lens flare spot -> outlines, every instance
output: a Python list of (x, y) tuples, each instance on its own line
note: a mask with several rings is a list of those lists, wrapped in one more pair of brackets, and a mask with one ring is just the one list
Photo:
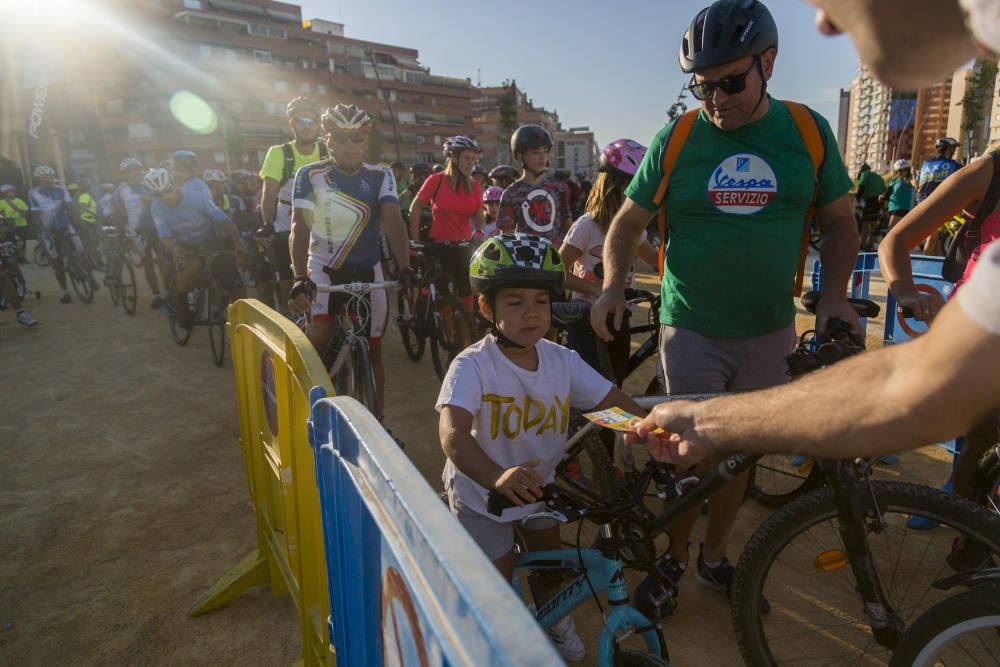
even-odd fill
[(206, 101), (194, 93), (187, 91), (179, 91), (170, 98), (169, 108), (174, 117), (183, 125), (192, 131), (201, 134), (210, 134), (218, 128), (218, 118), (215, 112)]

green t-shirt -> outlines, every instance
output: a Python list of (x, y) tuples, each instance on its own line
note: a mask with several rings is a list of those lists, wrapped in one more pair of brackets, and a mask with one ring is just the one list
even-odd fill
[[(661, 323), (726, 338), (754, 337), (776, 331), (794, 322), (794, 278), (798, 264), (804, 217), (811, 201), (814, 187), (812, 159), (785, 104), (769, 97), (771, 107), (763, 119), (729, 132), (715, 127), (701, 111), (671, 173), (667, 198), (668, 229), (660, 317)], [(826, 120), (814, 113), (825, 144), (825, 157), (820, 169), (816, 206), (828, 205), (848, 192), (852, 183), (840, 157), (835, 138)], [(652, 201), (661, 179), (663, 155), (672, 124), (668, 125), (655, 136), (637, 173), (625, 192), (629, 199), (651, 211), (657, 210)]]
[(891, 182), (888, 188), (889, 196), (888, 210), (891, 212), (908, 211), (913, 208), (915, 197), (915, 188), (911, 182), (902, 178), (895, 178)]
[(14, 197), (9, 200), (0, 198), (0, 214), (13, 219), (15, 227), (19, 228), (28, 226), (25, 216), (29, 209), (26, 203), (18, 197)]
[(885, 191), (886, 187), (884, 179), (877, 173), (872, 170), (867, 170), (861, 174), (854, 185), (855, 192), (861, 191), (864, 200), (868, 201), (877, 197)]

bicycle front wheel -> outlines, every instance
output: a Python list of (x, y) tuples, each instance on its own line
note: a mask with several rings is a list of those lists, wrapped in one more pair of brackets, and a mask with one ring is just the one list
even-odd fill
[(50, 264), (50, 258), (42, 242), (38, 241), (33, 251), (33, 262), (40, 267), (48, 267)]
[[(433, 314), (436, 324), (434, 332), (430, 337), (432, 359), (438, 378), (442, 381), (451, 363), (458, 354), (473, 342), (474, 334), (474, 327), (471, 314), (463, 301), (454, 295), (444, 294), (435, 301)], [(446, 318), (446, 313), (451, 315)]]
[(135, 314), (137, 302), (137, 285), (133, 267), (128, 260), (123, 257), (118, 260), (118, 275), (116, 281), (116, 286), (124, 311), (131, 316)]
[[(426, 339), (422, 322), (422, 313), (418, 309), (421, 304), (420, 298), (415, 299), (413, 294), (416, 290), (403, 290), (399, 291), (397, 299), (397, 323), (407, 355), (413, 361), (419, 361), (422, 357), (425, 349)], [(409, 318), (405, 317), (406, 313), (410, 314)]]
[(1000, 586), (995, 584), (980, 587), (957, 594), (940, 602), (918, 618), (904, 635), (892, 657), (891, 667), (931, 667), (935, 665), (995, 665), (1000, 654)]
[[(831, 488), (823, 487), (800, 497), (773, 514), (753, 535), (743, 551), (733, 583), (731, 605), (734, 628), (744, 660), (751, 665), (791, 664), (802, 665), (846, 664), (852, 661), (881, 664), (888, 663), (892, 651), (875, 640), (839, 530), (838, 508)], [(878, 516), (865, 517), (870, 565), (888, 604), (905, 627), (948, 593), (933, 588), (932, 583), (954, 572), (946, 562), (957, 536), (975, 540), (982, 545), (984, 562), (1000, 553), (1000, 518), (963, 498), (914, 484), (875, 481), (870, 484)], [(923, 517), (941, 524), (933, 531), (914, 531), (907, 524), (911, 516)], [(761, 614), (764, 598), (770, 603), (770, 614)]]
[(351, 349), (353, 377), (353, 397), (364, 405), (374, 415), (378, 414), (375, 392), (375, 385), (374, 374), (370, 358), (370, 353), (367, 342), (362, 339), (354, 342)]
[(213, 280), (209, 285), (207, 292), (207, 322), (213, 359), (216, 366), (221, 367), (225, 359), (226, 309), (228, 305), (228, 298), (226, 292)]
[(90, 277), (81, 264), (80, 260), (75, 253), (67, 257), (66, 264), (67, 264), (66, 271), (74, 290), (81, 302), (89, 304), (93, 299), (93, 291)]

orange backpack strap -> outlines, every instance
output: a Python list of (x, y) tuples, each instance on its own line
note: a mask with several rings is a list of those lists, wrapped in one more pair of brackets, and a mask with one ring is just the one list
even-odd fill
[(814, 207), (819, 184), (819, 170), (825, 158), (825, 147), (819, 127), (811, 112), (806, 106), (799, 103), (785, 100), (783, 102), (788, 110), (810, 155), (813, 164), (814, 178), (814, 191), (803, 224), (803, 231), (800, 246), (800, 258), (795, 280), (795, 296), (801, 296), (808, 250), (809, 227), (814, 215)]
[(665, 200), (669, 184), (670, 176), (685, 143), (693, 128), (699, 109), (693, 109), (685, 113), (676, 120), (666, 140), (663, 157), (661, 181), (653, 198), (653, 202), (658, 208), (658, 217), (657, 228), (661, 242), (659, 250), (659, 274), (662, 281), (664, 271), (664, 259), (666, 243), (666, 226), (667, 220)]

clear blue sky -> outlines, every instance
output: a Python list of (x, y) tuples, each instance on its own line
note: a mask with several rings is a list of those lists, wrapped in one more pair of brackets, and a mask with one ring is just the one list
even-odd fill
[[(553, 0), (506, 0), (487, 10), (485, 4), (440, 0), (383, 0), (376, 2), (337, 0), (300, 0), (304, 18), (323, 18), (344, 23), (346, 36), (419, 49), (420, 61), (438, 75), (469, 77), (475, 82), (480, 68), (483, 85), (495, 85), (508, 78), (515, 79), (536, 104), (558, 111), (564, 127), (589, 125), (601, 144), (626, 135), (646, 144), (665, 122), (667, 110), (688, 78), (680, 72), (676, 56), (683, 31), (699, 9), (709, 4), (708, 0), (638, 0), (557, 2)], [(777, 97), (794, 99), (809, 105), (828, 118), (835, 131), (839, 88), (847, 88), (856, 73), (857, 54), (848, 37), (823, 38), (814, 27), (814, 8), (799, 0), (771, 0), (767, 3), (778, 24), (781, 42), (775, 72), (768, 90)], [(688, 105), (696, 104), (688, 95)]]

